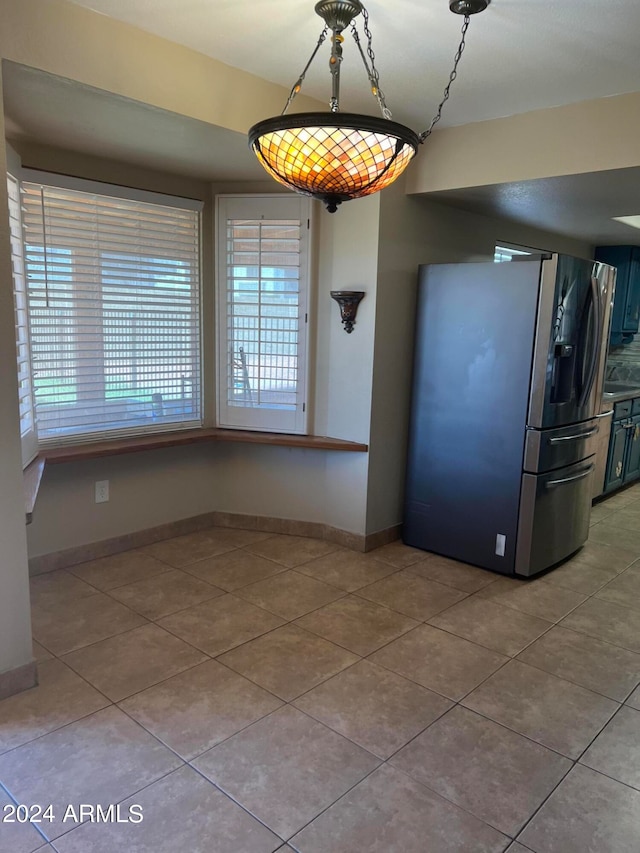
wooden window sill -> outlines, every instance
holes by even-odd
[[[203,428],[121,439],[85,443],[55,448],[43,448],[36,459],[24,469],[24,480],[26,523],[31,523],[35,504],[45,464],[55,464],[99,458],[175,446],[219,441],[352,452],[368,452],[367,444],[320,436],[296,435],[213,428]]]
[[[31,523],[33,516],[33,511],[37,497],[46,461],[42,456],[37,456],[23,471],[25,505],[26,521],[27,524]]]
[[[367,444],[320,436],[298,435],[213,428],[197,429],[79,444],[62,447],[41,449],[38,459],[46,460],[47,464],[55,464],[151,450],[161,448],[220,441],[351,452],[368,452]]]

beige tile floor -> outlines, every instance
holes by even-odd
[[[533,582],[510,579],[394,543],[365,555],[306,538],[224,529],[208,530],[32,579],[34,653],[40,662],[40,686],[0,703],[0,817],[15,804],[51,806],[55,819],[37,824],[0,823],[0,853],[113,853],[258,853],[293,850],[303,853],[502,853],[633,853],[640,845],[640,484],[596,505],[589,542],[570,562]],[[141,822],[76,822],[66,806],[119,806],[122,821],[134,804],[143,810]]]

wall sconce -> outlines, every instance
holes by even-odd
[[[331,291],[330,295],[338,304],[340,308],[341,318],[343,324],[346,332],[350,334],[353,330],[359,303],[365,297],[365,292],[359,291]]]

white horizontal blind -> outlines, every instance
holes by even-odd
[[[287,432],[304,432],[306,423],[305,407],[308,268],[308,201],[298,197],[254,198],[222,197],[219,202],[218,244],[219,376],[219,425]]]
[[[7,174],[7,181],[13,284],[16,331],[19,404],[20,424],[23,465],[27,465],[37,454],[37,436],[33,401],[29,336],[27,293],[23,250],[19,182],[13,175]]]
[[[201,424],[199,217],[198,211],[31,183],[22,183],[23,226],[26,260],[36,409],[40,442],[59,442],[197,426]]]

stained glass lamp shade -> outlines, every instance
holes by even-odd
[[[371,194],[383,189],[400,176],[416,153],[419,143],[417,134],[400,124],[384,119],[348,113],[302,113],[263,121],[251,129],[249,140],[258,158],[268,173],[278,181],[301,192],[322,199],[333,213],[341,202]]]

